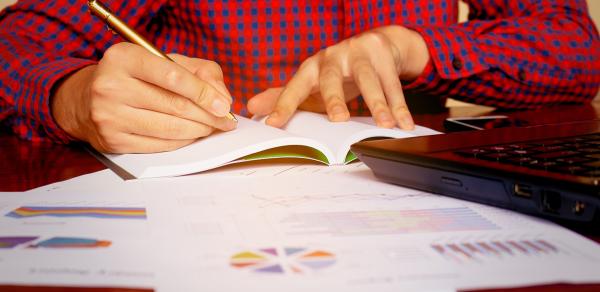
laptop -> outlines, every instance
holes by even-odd
[[[393,139],[365,141],[354,144],[351,149],[381,180],[408,187],[509,209],[529,214],[575,222],[598,222],[600,214],[600,121],[596,120],[515,128],[503,128],[400,139]]]

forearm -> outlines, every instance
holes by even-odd
[[[473,17],[483,18],[449,27],[414,27],[426,40],[432,59],[431,70],[415,84],[410,84],[408,88],[460,99],[476,103],[508,108],[526,107],[531,108],[557,103],[578,103],[591,100],[595,95],[600,84],[600,43],[597,32],[585,9],[585,1],[563,1],[564,4],[551,6],[546,3],[527,3],[522,11],[511,7],[506,7],[502,10],[495,7],[489,7],[488,1],[472,1]],[[492,15],[493,11],[505,11],[504,15]]]

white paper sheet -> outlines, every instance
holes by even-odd
[[[40,236],[32,244],[57,236],[110,240],[111,246],[99,248],[27,248],[28,244],[0,250],[0,283],[122,287],[150,287],[158,291],[326,291],[445,291],[494,287],[508,287],[560,282],[573,283],[600,282],[600,249],[598,245],[572,232],[544,220],[494,208],[378,182],[366,167],[358,164],[342,167],[328,174],[309,165],[305,169],[283,165],[269,167],[250,175],[243,175],[248,169],[237,169],[227,172],[167,179],[152,179],[101,185],[101,181],[112,181],[113,177],[97,172],[98,179],[89,189],[80,184],[92,179],[92,175],[54,185],[50,191],[42,188],[28,193],[0,195],[0,236]],[[145,208],[145,219],[40,216],[17,218],[6,215],[24,206],[80,206]]]

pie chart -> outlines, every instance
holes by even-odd
[[[235,268],[243,270],[247,270],[253,273],[270,274],[284,274],[288,273],[295,274],[304,274],[313,273],[331,266],[336,262],[335,255],[327,251],[298,247],[285,247],[283,248],[264,248],[244,251],[234,254],[230,259],[230,265]]]

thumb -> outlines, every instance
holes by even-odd
[[[247,106],[248,110],[251,114],[261,116],[270,114],[272,112],[283,89],[283,87],[276,88],[270,88],[256,95],[249,100]]]

